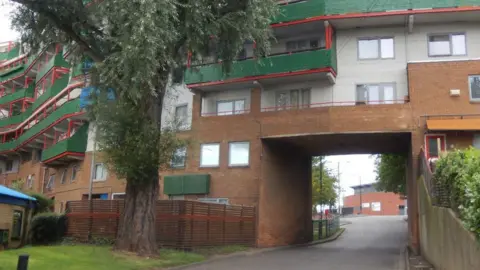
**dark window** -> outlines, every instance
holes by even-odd
[[[72,167],[72,169],[71,182],[75,181],[77,172],[78,170],[78,166],[76,165]]]
[[[6,163],[6,171],[8,172],[13,170],[13,161],[11,160],[7,160]]]
[[[428,145],[429,153],[429,157],[437,157],[439,156],[438,149],[438,144],[437,137],[432,137],[428,138]]]
[[[13,213],[13,219],[12,234],[11,238],[17,240],[21,238],[22,225],[23,217],[23,212],[18,210],[14,210]]]

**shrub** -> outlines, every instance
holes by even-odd
[[[37,205],[34,211],[33,215],[36,215],[40,213],[45,213],[50,212],[52,207],[54,203],[55,202],[51,199],[42,194],[36,193],[30,193],[29,195],[34,198],[36,199]]]
[[[459,150],[451,152],[437,162],[434,176],[439,185],[443,185],[445,189],[449,191],[450,203],[451,207],[458,213],[466,228],[477,236],[477,239],[480,239],[480,162],[480,151],[473,148],[465,150]]]
[[[29,235],[30,237],[31,244],[36,245],[46,245],[60,241],[64,235],[66,231],[66,224],[67,220],[65,215],[59,215],[52,213],[42,213],[44,214],[39,214],[32,219]]]

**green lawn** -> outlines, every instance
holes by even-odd
[[[14,250],[0,251],[0,270],[15,270],[19,254],[30,254],[29,266],[29,270],[108,270],[112,269],[119,270],[134,270],[155,269],[175,266],[199,262],[204,260],[205,256],[199,254],[170,250],[166,249],[162,249],[158,258],[150,259],[141,258],[131,255],[121,254],[112,252],[110,247],[92,246],[81,245],[77,246],[48,246],[30,247]]]

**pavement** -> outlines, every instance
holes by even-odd
[[[244,256],[232,257],[220,260],[216,260],[202,264],[190,266],[182,269],[195,270],[215,270],[219,269],[238,270],[250,269],[267,270],[289,270],[293,269],[316,270],[405,270],[405,263],[404,253],[407,242],[407,224],[402,216],[390,216],[386,217],[343,218],[345,222],[351,223],[344,226],[346,231],[335,241],[313,246],[286,248]]]

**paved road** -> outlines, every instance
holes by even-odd
[[[403,221],[404,217],[359,217],[347,219],[353,223],[345,226],[347,230],[336,241],[315,246],[284,249],[244,257],[230,258],[203,265],[194,266],[186,269],[193,270],[210,270],[214,269],[239,270],[249,269],[268,270],[289,270],[293,269],[316,270],[404,270],[402,253],[407,243],[407,222]]]

